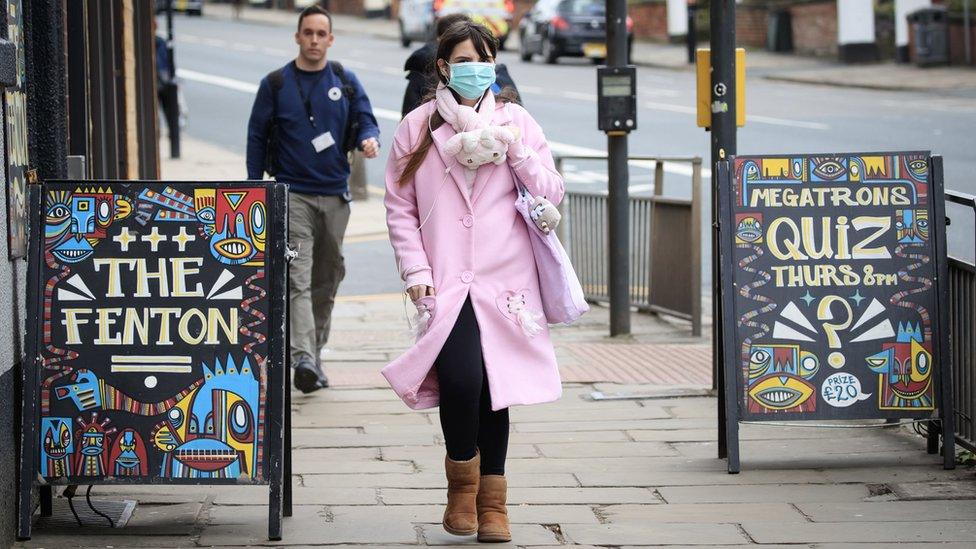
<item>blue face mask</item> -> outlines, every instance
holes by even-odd
[[[464,98],[471,100],[479,99],[496,80],[495,66],[493,63],[479,62],[465,62],[449,64],[450,74],[447,86],[455,91]]]

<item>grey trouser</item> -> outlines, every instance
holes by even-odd
[[[342,253],[342,244],[350,215],[350,205],[340,196],[324,196],[289,192],[289,244],[299,254],[290,264],[290,312],[291,358],[296,366],[302,359],[311,360],[313,365],[318,364],[320,355],[328,340],[331,324],[331,316],[338,287],[345,275],[344,259]]]

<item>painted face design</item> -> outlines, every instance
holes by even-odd
[[[896,235],[899,243],[922,243],[927,242],[929,234],[928,210],[896,210]]]
[[[879,408],[884,409],[933,409],[933,398],[931,380],[933,358],[928,345],[923,345],[920,331],[917,327],[899,326],[899,332],[896,342],[883,344],[881,351],[865,358],[871,370],[879,374]]]
[[[749,243],[747,244],[757,243],[762,241],[763,229],[760,215],[747,215],[737,216],[738,222],[736,233],[736,244]]]
[[[267,227],[267,217],[264,202],[264,189],[217,189],[216,194],[216,214],[214,234],[210,241],[211,254],[219,261],[226,264],[235,265],[254,263],[259,264],[263,262]]]
[[[216,215],[216,193],[215,189],[194,189],[194,208],[197,219],[204,227],[205,233],[208,237],[213,235],[215,231]]]
[[[74,193],[55,191],[48,193],[46,201],[46,212],[45,235],[46,243],[52,254],[60,261],[66,263],[79,263],[94,254],[94,247],[99,241],[107,236],[107,230],[115,220],[123,219],[131,213],[131,203],[127,198],[113,194],[110,188],[85,189],[77,188]]]
[[[847,172],[846,163],[846,159],[838,157],[813,157],[810,159],[812,180],[817,181],[833,181],[842,178]]]
[[[77,422],[82,426],[76,433],[76,438],[80,441],[75,458],[75,471],[78,476],[104,476],[107,472],[107,460],[106,447],[111,443],[111,434],[115,432],[115,428],[106,428],[110,421],[108,418],[98,423],[98,413],[93,413],[90,421],[85,421],[79,417]]]
[[[816,356],[809,352],[800,350],[799,345],[752,345],[750,349],[749,362],[749,398],[748,405],[750,413],[773,412],[794,412],[815,411],[816,401],[814,397],[816,390],[810,381],[819,369],[819,362]]]
[[[243,474],[253,476],[256,464],[256,443],[258,398],[259,386],[247,357],[239,367],[229,355],[224,364],[217,360],[213,370],[204,364],[204,383],[166,412],[166,420],[156,428],[152,438],[156,447],[166,454],[161,476],[183,478],[234,478]]]
[[[145,476],[147,472],[147,452],[146,447],[140,435],[134,429],[126,428],[117,438],[113,446],[109,461],[113,466],[114,476]]]
[[[74,450],[69,418],[46,417],[42,419],[40,434],[42,438],[40,467],[41,476],[49,477],[71,476],[71,470],[70,457]]]

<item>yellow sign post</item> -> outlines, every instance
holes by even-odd
[[[706,129],[710,127],[712,110],[711,101],[711,79],[710,48],[698,48],[696,52],[697,100],[697,125]],[[737,127],[744,127],[746,118],[745,111],[745,50],[741,48],[736,48],[735,66],[736,70],[735,80],[736,118]]]

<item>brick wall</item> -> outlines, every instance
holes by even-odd
[[[736,7],[736,42],[738,46],[765,47],[767,38],[767,27],[768,9],[764,6],[752,6],[742,5]]]
[[[662,2],[645,2],[647,3],[631,4],[629,7],[629,14],[634,22],[634,34],[637,39],[647,39],[655,41],[666,42],[669,38],[667,26],[667,11],[666,4]]]
[[[794,47],[795,53],[822,56],[836,56],[838,51],[837,42],[837,12],[835,0],[822,2],[813,2],[795,5],[790,7]]]

